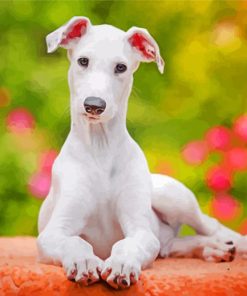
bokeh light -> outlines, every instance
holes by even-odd
[[[20,133],[28,131],[33,129],[35,125],[35,121],[33,116],[31,113],[31,112],[24,108],[16,108],[9,113],[6,119],[6,125],[8,130],[14,133]]]
[[[231,133],[229,129],[223,126],[217,126],[208,130],[205,136],[205,138],[207,142],[210,149],[215,150],[225,150],[230,147],[231,141]]]
[[[234,131],[235,133],[242,141],[247,142],[247,114],[244,114],[237,119],[234,124]]]
[[[217,166],[212,168],[207,172],[206,179],[206,183],[209,188],[214,191],[220,192],[222,191],[226,191],[230,189],[232,185],[233,177],[230,171],[228,171],[223,167]]]
[[[245,148],[239,147],[235,147],[226,152],[225,157],[225,163],[230,170],[237,171],[243,171],[247,169],[247,149]]]
[[[225,20],[223,21],[218,23],[214,31],[214,42],[220,47],[224,47],[237,43],[241,42],[241,39],[239,38],[241,34],[240,29],[233,21],[229,20]]]
[[[237,218],[241,215],[241,206],[239,202],[232,196],[229,194],[223,193],[225,194],[219,194],[215,196],[212,200],[211,205],[211,214],[218,219],[225,222],[231,221]]]
[[[58,151],[54,150],[47,150],[49,151],[42,152],[42,153],[39,160],[39,170],[43,172],[50,173],[51,173],[52,166],[58,154]]]
[[[45,172],[38,172],[31,176],[31,177],[28,184],[28,188],[31,194],[38,198],[44,198],[48,195],[50,187],[51,181],[51,177],[49,173]]]
[[[203,163],[206,159],[208,155],[208,147],[205,141],[199,140],[197,141],[192,141],[187,144],[182,150],[182,156],[185,161],[189,164],[194,165],[198,165]]]

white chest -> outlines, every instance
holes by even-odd
[[[114,243],[120,240],[124,237],[120,226],[118,222],[114,208],[110,202],[104,203],[98,203],[98,206],[88,220],[82,235],[80,236],[90,243],[93,247],[94,253],[101,258],[104,259],[108,258],[110,255],[112,247]]]
[[[116,201],[118,197],[119,189],[118,178],[118,174],[116,166],[108,160],[102,166],[95,164],[91,167],[88,178],[90,179],[89,185],[91,194],[92,202],[94,206],[90,215],[87,220],[81,237],[91,244],[96,255],[103,259],[109,258],[112,247],[116,242],[124,238],[116,213]]]

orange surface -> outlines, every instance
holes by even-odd
[[[239,258],[229,263],[207,263],[201,260],[195,259],[160,259],[155,262],[152,268],[142,272],[141,279],[136,285],[127,290],[119,291],[114,290],[103,282],[99,282],[89,287],[83,287],[76,283],[68,281],[65,276],[62,268],[49,265],[39,264],[36,258],[37,253],[35,239],[30,237],[18,237],[14,238],[0,238],[0,296],[4,295],[8,296],[15,295],[68,295],[72,296],[77,295],[88,295],[92,296],[111,295],[145,295],[152,296],[161,295],[178,296],[205,295],[210,296],[215,295],[220,296],[225,295],[229,296],[236,295],[240,295],[247,296],[247,262]]]

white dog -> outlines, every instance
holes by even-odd
[[[109,25],[92,26],[87,17],[73,17],[69,22],[47,36],[48,53],[53,52],[60,46],[67,49],[70,66],[68,77],[71,96],[71,130],[53,166],[51,189],[41,208],[39,222],[38,250],[41,262],[63,265],[68,278],[86,285],[96,282],[101,278],[114,288],[126,288],[137,281],[141,270],[149,266],[159,256],[199,257],[209,261],[230,261],[234,259],[235,247],[245,255],[245,238],[220,224],[214,219],[207,216],[202,213],[192,192],[179,182],[169,177],[150,173],[144,154],[138,145],[131,137],[126,128],[126,118],[128,99],[133,82],[133,74],[137,69],[140,62],[156,62],[160,72],[163,72],[164,64],[157,44],[146,29],[133,27],[126,32]],[[177,237],[179,227],[183,224],[187,224],[194,228],[199,235],[182,238]]]

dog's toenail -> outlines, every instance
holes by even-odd
[[[228,241],[227,243],[226,241],[226,244],[231,245],[233,245],[233,242],[232,241]]]
[[[223,259],[222,258],[220,262],[225,262],[227,261]]]
[[[87,282],[89,285],[92,281],[93,280],[89,278],[87,281]]]
[[[127,286],[128,284],[126,280],[124,279],[123,278],[122,283],[123,285]]]
[[[236,250],[236,248],[234,247],[229,250],[229,251],[231,254],[235,254]]]
[[[116,276],[113,281],[116,285],[117,284],[118,276]]]

